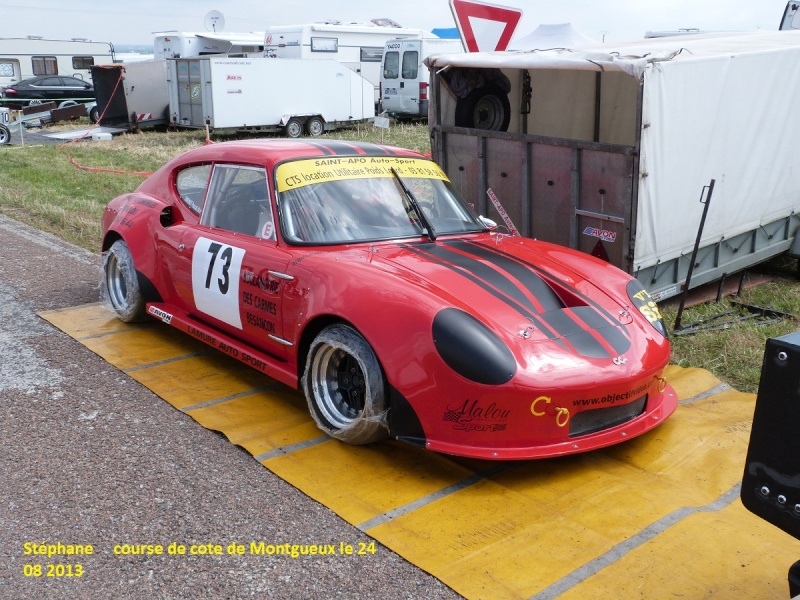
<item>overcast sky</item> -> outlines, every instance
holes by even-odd
[[[231,32],[263,31],[270,25],[292,25],[333,19],[343,22],[364,22],[374,18],[388,17],[405,27],[430,29],[455,26],[448,0],[168,0],[120,0],[104,2],[97,0],[0,0],[0,37],[41,36],[52,39],[86,38],[118,44],[152,45],[154,31],[204,31],[204,16],[211,10],[221,11],[225,21],[225,30]],[[523,9],[523,16],[515,37],[520,37],[542,24],[571,23],[584,34],[599,41],[613,42],[641,38],[646,31],[692,28],[712,31],[778,29],[787,0],[506,0],[491,3]]]

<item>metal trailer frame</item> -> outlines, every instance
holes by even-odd
[[[635,276],[659,301],[681,293],[690,265],[691,247],[679,256],[642,269],[634,270],[635,247],[639,206],[639,181],[648,174],[642,172],[641,145],[644,84],[640,82],[636,108],[636,132],[633,146],[461,127],[445,124],[442,97],[447,93],[443,75],[447,68],[431,67],[429,122],[433,157],[441,166],[458,192],[480,213],[500,222],[499,214],[487,197],[487,190],[492,190],[522,235],[556,243],[595,255]],[[800,214],[794,213],[732,237],[725,237],[698,250],[691,287],[715,281],[785,252],[800,258]],[[511,110],[524,115],[527,100],[521,90],[525,87],[517,81],[509,95]],[[600,97],[604,73],[596,72],[596,98]],[[504,73],[519,71],[520,81],[526,77],[526,70],[502,67]],[[600,107],[598,99],[595,108],[595,140]],[[687,222],[686,226],[695,232],[700,223]],[[622,243],[606,244],[604,240],[613,238]],[[697,196],[699,200],[703,190],[698,187]]]

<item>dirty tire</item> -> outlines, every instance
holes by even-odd
[[[455,126],[497,131],[507,131],[510,120],[510,103],[507,95],[497,85],[489,85],[472,90],[466,97],[458,100],[455,113]]]
[[[302,136],[303,130],[303,125],[300,120],[295,118],[291,118],[286,124],[284,130],[286,137],[291,138],[298,138]]]
[[[310,346],[302,382],[310,412],[320,429],[332,437],[349,444],[360,445],[376,442],[387,437],[387,386],[380,365],[374,352],[366,340],[352,327],[342,324],[330,325],[319,333]]]
[[[4,125],[0,125],[0,145],[5,145],[10,143],[11,139],[11,133],[9,129]]]
[[[90,121],[93,123],[97,123],[100,119],[100,114],[99,107],[95,105],[90,109],[89,114]]]
[[[138,322],[146,319],[145,301],[129,248],[123,240],[117,240],[104,255],[104,280],[109,300],[118,317],[125,322]]]
[[[314,116],[307,120],[305,125],[305,129],[309,136],[318,137],[324,134],[324,122],[322,118],[318,116]]]

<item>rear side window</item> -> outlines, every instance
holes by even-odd
[[[399,75],[399,53],[396,51],[389,51],[385,53],[383,75],[384,79],[397,79]]]
[[[200,165],[187,168],[182,171],[177,175],[176,186],[179,196],[185,205],[193,212],[199,215],[202,209],[208,185],[211,165]]]
[[[418,74],[418,51],[407,51],[403,53],[402,72],[402,78],[407,79],[416,79]]]

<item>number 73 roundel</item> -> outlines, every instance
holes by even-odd
[[[196,243],[192,259],[192,287],[195,305],[198,310],[239,329],[242,329],[239,307],[239,284],[242,264],[245,250],[205,238],[201,236]]]

